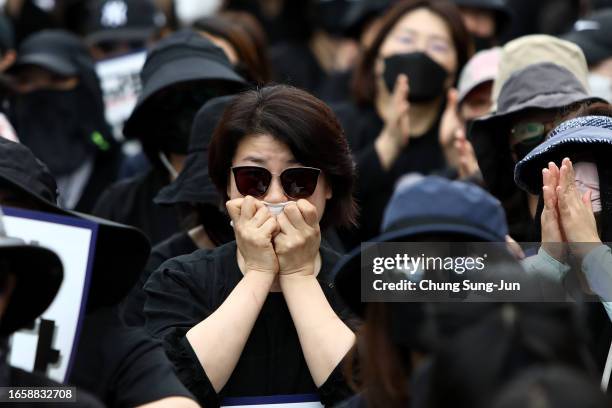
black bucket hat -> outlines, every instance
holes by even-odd
[[[548,139],[534,149],[516,165],[514,176],[516,184],[525,191],[537,195],[541,194],[542,182],[542,169],[546,168],[549,162],[559,163],[563,158],[582,153],[590,153],[594,156],[610,157],[612,153],[612,118],[603,116],[584,116],[564,122],[552,131]]]
[[[60,288],[63,278],[63,265],[57,254],[52,250],[36,245],[26,244],[22,239],[7,237],[2,218],[3,216],[0,208],[0,267],[16,277],[16,285],[4,314],[0,319],[0,336],[6,336],[30,324],[50,306]]]
[[[490,191],[499,199],[505,199],[516,191],[513,174],[515,164],[512,158],[508,138],[512,121],[520,114],[532,109],[560,109],[582,102],[606,102],[601,98],[590,96],[576,77],[568,70],[558,65],[551,63],[537,63],[529,66],[512,74],[505,83],[500,93],[497,103],[497,111],[483,118],[475,120],[469,130],[469,137],[472,143],[486,184]]]
[[[573,30],[561,38],[574,43],[582,49],[589,65],[595,65],[604,60],[612,57],[612,9],[608,8],[603,10],[598,11],[585,18],[578,20],[574,25]]]
[[[57,184],[45,165],[37,159],[29,149],[23,145],[0,138],[0,185],[7,185],[21,192],[28,198],[40,206],[43,211],[87,220],[98,224],[98,231],[93,268],[93,273],[87,307],[90,311],[102,306],[111,306],[119,302],[129,291],[137,280],[148,258],[150,250],[150,243],[144,234],[136,228],[116,223],[89,215],[62,209],[57,206]]]
[[[139,138],[146,143],[146,130],[153,120],[147,112],[147,106],[152,96],[163,89],[180,83],[198,81],[209,81],[222,84],[232,93],[246,86],[246,81],[235,72],[231,64],[221,49],[217,47],[210,41],[193,30],[181,30],[159,41],[147,56],[141,75],[141,79],[143,88],[133,112],[124,125],[124,135],[129,138]]]
[[[208,147],[215,128],[227,105],[234,99],[235,95],[228,95],[212,99],[205,104],[196,114],[192,128],[188,155],[183,169],[177,178],[171,183],[160,190],[154,200],[155,203],[163,205],[172,205],[180,203],[190,203],[209,204],[215,206],[220,205],[222,198],[215,186],[210,179],[208,171]]]
[[[156,5],[153,0],[97,0],[89,3],[88,15],[85,40],[88,44],[95,44],[106,41],[139,41],[146,42],[165,25],[166,21],[165,15]]]

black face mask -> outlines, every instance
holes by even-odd
[[[409,79],[409,85],[410,89],[408,99],[411,102],[430,102],[443,94],[448,73],[445,69],[423,52],[416,52],[404,54],[396,54],[385,59],[385,69],[383,75],[386,86],[390,93],[392,93],[395,85],[396,80],[399,74],[406,74]]]
[[[186,155],[188,150],[192,124],[198,110],[210,99],[217,95],[209,91],[197,91],[187,92],[183,91],[169,94],[163,104],[158,105],[155,112],[156,117],[165,118],[152,130],[155,134],[159,148],[162,152]]]
[[[186,107],[186,108],[176,111],[174,115],[170,116],[173,120],[166,122],[159,127],[160,136],[165,135],[164,137],[160,137],[160,151],[167,153],[173,153],[183,155],[187,154],[189,144],[191,127],[197,110]]]
[[[93,135],[94,130],[90,122],[90,116],[84,112],[90,102],[81,100],[79,93],[79,88],[69,91],[47,90],[39,90],[17,96],[12,111],[12,122],[22,143],[30,148],[35,155],[48,166],[52,173],[57,177],[71,173],[84,163],[86,159],[93,155],[94,146],[89,139]]]

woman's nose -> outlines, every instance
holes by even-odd
[[[269,203],[280,203],[288,201],[289,199],[285,194],[279,179],[278,177],[274,177],[265,195],[264,200]]]

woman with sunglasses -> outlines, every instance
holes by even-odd
[[[338,255],[320,245],[320,229],[329,226],[348,226],[354,223],[357,209],[352,194],[355,176],[355,169],[347,142],[336,118],[325,104],[306,92],[287,86],[271,86],[243,93],[227,107],[214,133],[209,149],[209,174],[226,201],[237,240],[210,251],[202,250],[166,262],[151,277],[145,286],[147,297],[144,309],[149,330],[163,341],[181,379],[205,407],[240,403],[236,397],[263,397],[262,402],[297,401],[320,401],[325,405],[331,405],[345,398],[349,392],[339,366],[354,342],[354,334],[345,323],[348,314],[338,300],[330,275]]]

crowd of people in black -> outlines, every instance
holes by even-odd
[[[612,1],[602,0],[0,0],[0,209],[20,209],[96,225],[90,272],[66,378],[53,378],[47,365],[29,370],[11,364],[11,351],[37,345],[15,344],[15,333],[34,326],[59,293],[69,268],[59,254],[4,227],[0,211],[0,388],[0,404],[12,404],[2,389],[76,387],[76,401],[52,405],[94,407],[213,407],[224,406],[481,408],[607,407],[612,363],[612,199]],[[488,273],[501,277],[513,273],[562,295],[538,301],[471,301],[451,296],[447,301],[368,301],[364,298],[363,263],[371,243],[481,243],[496,246],[505,262],[489,265]],[[410,279],[430,279],[426,270]]]

